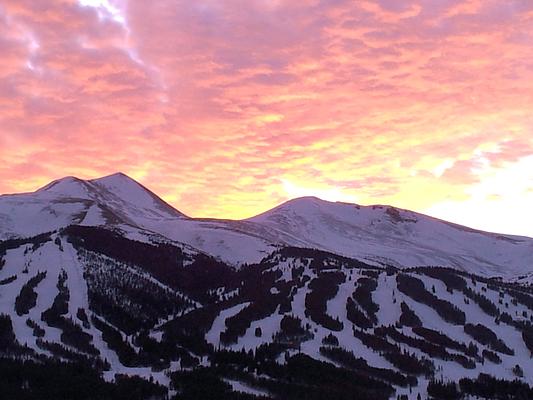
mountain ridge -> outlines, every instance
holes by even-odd
[[[259,261],[278,246],[295,246],[315,248],[366,261],[399,266],[443,265],[491,276],[513,277],[530,273],[533,268],[533,238],[481,231],[408,210],[386,205],[365,206],[341,202],[330,202],[311,196],[292,199],[253,217],[240,220],[188,217],[141,184],[121,172],[99,178],[84,180],[70,176],[53,181],[34,192],[0,196],[0,238],[30,236],[75,224],[94,226],[111,226],[141,237],[154,233],[172,241],[185,244],[234,265]]]

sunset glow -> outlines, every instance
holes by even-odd
[[[373,204],[391,204],[485,230],[533,236],[533,0],[360,0],[198,0],[194,1],[74,0],[3,0],[0,5],[0,193],[32,191],[54,179],[69,175],[89,179],[121,171],[144,184],[184,213],[196,217],[247,218],[293,197],[314,195],[328,200]]]

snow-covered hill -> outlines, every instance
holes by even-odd
[[[134,241],[113,230],[84,226],[72,226],[54,233],[27,239],[0,242],[0,342],[0,359],[36,360],[46,364],[55,360],[89,366],[110,381],[118,374],[137,375],[186,394],[187,399],[221,398],[226,399],[297,399],[301,398],[366,399],[424,398],[443,389],[441,381],[472,395],[477,388],[492,395],[499,390],[533,394],[533,375],[530,370],[533,347],[533,293],[530,286],[493,279],[441,267],[398,268],[371,265],[331,253],[304,248],[284,247],[269,254],[261,263],[235,269],[201,253],[188,252],[167,242]],[[201,395],[190,394],[199,383]],[[246,397],[234,394],[232,390],[248,393]],[[491,376],[505,381],[500,385]]]
[[[408,270],[382,269],[319,252],[293,248],[286,248],[271,255],[264,263],[269,267],[263,270],[264,282],[271,280],[270,294],[278,297],[268,306],[258,294],[245,302],[230,302],[214,318],[204,337],[214,346],[238,351],[242,349],[254,351],[273,342],[288,346],[290,354],[305,354],[314,359],[332,363],[338,366],[364,369],[362,364],[379,369],[393,381],[394,371],[418,375],[418,384],[394,384],[397,394],[403,394],[414,400],[420,392],[422,398],[426,398],[428,382],[435,379],[446,382],[467,378],[476,379],[480,373],[508,380],[514,380],[523,371],[522,379],[532,385],[533,375],[529,370],[533,348],[533,297],[530,289],[440,267],[422,267]],[[395,359],[394,352],[406,354],[424,364],[424,360],[430,360],[430,373],[413,373],[407,359]]]
[[[328,202],[311,197],[292,200],[249,220],[262,225],[270,227],[305,242],[307,246],[369,261],[373,260],[400,266],[423,266],[434,265],[447,266],[475,273],[491,276],[513,277],[533,270],[533,238],[495,234],[472,229],[417,213],[388,206],[361,206],[353,204]]]
[[[119,230],[130,237],[148,241],[151,235],[189,246],[233,265],[258,262],[272,251],[281,246],[311,247],[382,265],[392,265],[402,267],[429,265],[447,266],[487,276],[500,276],[511,279],[533,273],[533,238],[494,234],[475,230],[409,211],[387,206],[364,206],[342,203],[333,203],[310,197],[295,199],[253,218],[239,221],[189,218],[168,204],[140,184],[123,174],[118,173],[106,177],[86,181],[71,177],[55,181],[33,193],[0,196],[0,239],[31,236],[59,229],[74,224],[89,226],[105,226]]]

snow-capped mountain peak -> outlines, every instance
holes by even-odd
[[[73,176],[68,176],[66,177],[52,181],[52,182],[39,189],[34,193],[38,194],[47,194],[58,195],[63,197],[80,198],[89,198],[89,193],[94,190],[88,182]]]
[[[116,173],[99,179],[85,180],[70,176],[59,179],[52,182],[32,193],[1,196],[0,201],[0,239],[12,237],[25,237],[62,228],[72,224],[92,225],[126,224],[141,228],[151,221],[158,220],[188,218],[152,192],[131,178],[121,173]]]
[[[123,173],[119,172],[96,179],[84,180],[71,176],[56,180],[36,191],[35,194],[46,194],[54,196],[58,198],[81,199],[93,200],[108,206],[115,204],[128,208],[135,208],[151,215],[156,218],[161,217],[185,217],[184,215],[164,201],[158,196],[138,182]]]
[[[151,214],[155,218],[184,218],[184,215],[137,181],[122,173],[118,172],[104,177],[88,181],[89,184],[95,185],[103,196],[112,196],[122,202],[126,202],[147,214]]]

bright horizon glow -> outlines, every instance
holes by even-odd
[[[198,217],[248,218],[294,197],[311,195],[333,201],[394,205],[483,230],[533,237],[533,113],[533,3],[522,0],[447,0],[433,2],[423,0],[295,1],[164,0],[153,2],[125,0],[54,0],[47,2],[4,0],[0,6],[0,194],[31,191],[67,174],[89,179],[121,171],[141,182],[185,214]]]

